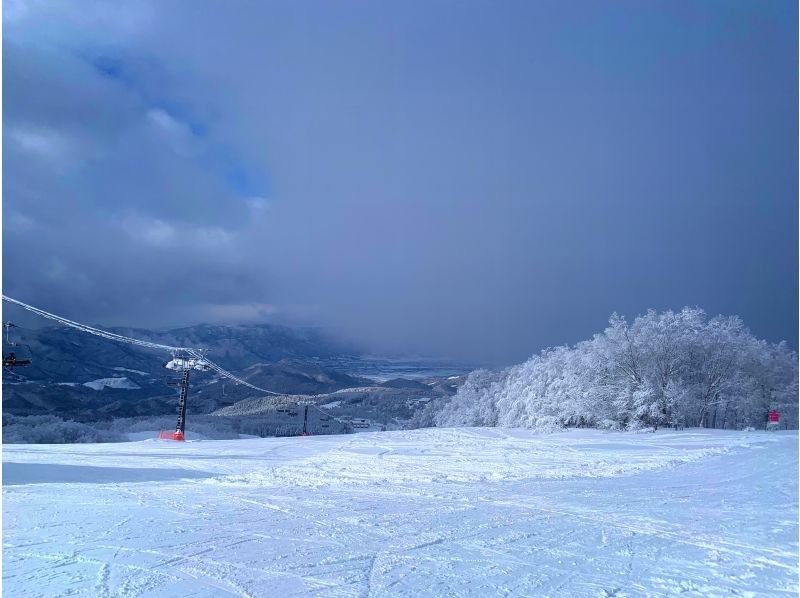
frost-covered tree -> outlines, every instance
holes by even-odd
[[[521,364],[499,372],[480,370],[472,373],[456,395],[435,413],[427,413],[425,418],[439,426],[494,425],[550,429],[567,426],[589,426],[613,429],[631,429],[691,426],[725,428],[764,427],[769,409],[780,410],[785,427],[797,427],[798,389],[797,355],[784,344],[772,344],[755,338],[738,317],[719,316],[709,319],[701,308],[686,308],[677,312],[648,311],[629,324],[624,317],[613,314],[605,331],[572,347],[548,349]]]
[[[493,426],[498,425],[496,403],[498,390],[498,384],[503,380],[503,375],[485,370],[477,370],[470,373],[457,394],[448,402],[444,406],[441,412],[434,419],[435,426],[444,427],[453,427],[469,425],[486,426]]]

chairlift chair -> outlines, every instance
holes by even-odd
[[[12,341],[10,332],[11,328],[17,328],[18,326],[9,321],[3,323],[5,330],[4,338],[5,342],[3,353],[3,367],[12,370],[16,367],[22,367],[32,365],[32,353],[28,345]]]

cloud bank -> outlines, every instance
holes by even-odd
[[[274,320],[327,325],[382,350],[445,354],[495,363],[518,361],[545,346],[575,341],[601,326],[608,314],[701,305],[710,313],[739,313],[760,337],[797,343],[797,84],[797,7],[791,2],[709,2],[693,5],[618,3],[420,3],[214,2],[55,3],[16,1],[4,4],[3,224],[4,292],[55,312],[104,324],[163,326],[193,321]]]

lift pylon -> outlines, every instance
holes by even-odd
[[[179,353],[173,353],[173,359],[166,363],[165,367],[171,370],[180,372],[180,378],[177,380],[168,380],[167,385],[178,387],[179,391],[178,417],[175,432],[165,431],[159,432],[158,438],[177,441],[185,441],[185,429],[186,407],[189,389],[190,372],[194,369],[206,371],[210,368],[204,359]]]

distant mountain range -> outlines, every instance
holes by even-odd
[[[38,329],[13,329],[12,336],[18,356],[32,358],[31,366],[3,371],[3,407],[6,413],[18,415],[52,414],[86,421],[116,417],[173,414],[176,406],[176,391],[165,384],[171,373],[162,367],[169,357],[167,353],[103,339],[63,327],[47,327]],[[447,374],[464,372],[466,368],[444,362],[400,360],[362,355],[356,347],[337,341],[316,328],[296,328],[262,324],[229,326],[201,325],[164,331],[123,328],[110,329],[119,334],[163,344],[207,348],[211,359],[254,385],[280,393],[320,395],[348,388],[372,386],[379,380],[388,387],[420,384],[396,379],[426,376],[437,371]],[[210,413],[244,399],[257,398],[263,394],[210,373],[193,372],[189,413]],[[4,354],[10,349],[4,342]]]

